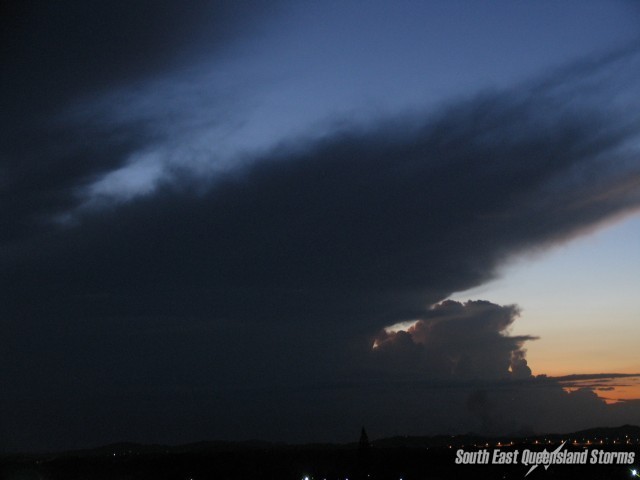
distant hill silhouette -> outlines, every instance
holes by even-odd
[[[600,427],[569,433],[538,434],[522,435],[518,434],[497,436],[484,436],[471,433],[460,435],[412,436],[398,436],[376,440],[370,443],[375,447],[441,447],[483,444],[489,443],[495,446],[496,442],[507,443],[512,442],[517,443],[554,442],[577,439],[579,443],[583,438],[591,440],[600,439],[622,440],[628,436],[634,439],[640,439],[640,426],[628,425],[617,427]]]
[[[121,442],[93,448],[56,452],[27,454],[2,454],[0,458],[19,456],[23,457],[50,456],[58,457],[63,456],[85,457],[100,456],[120,456],[136,454],[169,454],[222,452],[230,451],[281,449],[356,448],[361,445],[363,433],[358,441],[339,444],[323,443],[291,444],[258,440],[235,441],[203,441],[178,445],[146,444],[127,442]],[[635,440],[640,438],[640,426],[624,425],[617,427],[599,427],[568,433],[539,434],[523,435],[519,434],[496,436],[485,436],[472,433],[457,435],[412,436],[397,436],[371,440],[367,439],[372,448],[389,448],[406,447],[411,448],[461,446],[488,443],[494,445],[498,442],[530,443],[548,441],[555,442],[570,439],[600,439],[621,440],[627,436]]]
[[[566,450],[582,450],[590,447],[608,451],[635,452],[636,459],[640,459],[640,426],[625,425],[617,428],[595,428],[563,434],[488,437],[477,435],[398,436],[370,441],[361,431],[360,440],[345,444],[316,444],[292,445],[259,441],[231,442],[219,441],[199,442],[176,446],[117,443],[89,449],[45,454],[16,454],[0,456],[0,479],[15,479],[84,480],[88,478],[107,480],[135,479],[140,480],[164,480],[218,478],[230,480],[300,480],[305,478],[335,480],[389,480],[425,478],[440,479],[472,477],[477,480],[503,478],[523,478],[528,466],[518,464],[508,465],[491,464],[477,465],[460,465],[455,462],[457,449],[464,446],[466,450],[499,448],[505,451],[523,448],[538,450],[555,448],[560,442],[569,441]],[[630,465],[590,465],[552,465],[548,472],[540,468],[540,477],[589,480],[628,478]]]

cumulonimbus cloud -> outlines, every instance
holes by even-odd
[[[383,368],[392,366],[400,371],[417,373],[424,378],[495,379],[518,378],[531,378],[531,370],[527,365],[523,343],[537,338],[530,336],[509,336],[508,330],[520,312],[515,305],[501,306],[485,301],[470,301],[463,304],[449,300],[433,306],[426,315],[406,330],[394,331],[382,330],[376,338],[374,352]]]
[[[105,389],[136,405],[149,395],[166,398],[194,388],[213,392],[203,401],[213,426],[233,428],[221,412],[250,413],[262,422],[250,395],[239,395],[237,390],[307,382],[346,382],[370,366],[372,338],[384,327],[397,322],[422,319],[411,331],[379,337],[380,354],[388,354],[384,367],[398,375],[411,368],[440,375],[478,379],[530,376],[521,345],[533,337],[504,334],[518,310],[486,303],[445,304],[429,309],[452,293],[476,286],[494,277],[497,268],[512,255],[565,241],[614,217],[635,212],[640,205],[640,169],[636,160],[637,120],[634,110],[621,111],[607,103],[611,92],[603,87],[586,100],[572,95],[570,85],[585,85],[585,74],[563,77],[560,83],[489,93],[445,107],[440,112],[383,121],[371,128],[325,132],[321,139],[273,150],[247,165],[203,182],[185,175],[147,195],[106,209],[80,211],[74,225],[56,226],[35,220],[52,215],[47,198],[39,193],[39,181],[51,186],[56,205],[71,209],[77,200],[71,192],[81,176],[58,169],[60,183],[28,170],[22,181],[28,202],[2,210],[10,226],[2,237],[0,293],[4,348],[0,350],[0,362],[16,367],[0,371],[0,382],[13,386],[0,399],[5,408],[35,396],[50,398],[49,411],[61,410],[70,394]],[[142,128],[127,131],[124,139],[99,136],[89,151],[130,152],[157,141]],[[302,401],[311,401],[330,418],[332,392],[309,399],[300,395],[273,395],[287,412],[301,412]],[[555,384],[549,388],[548,405],[565,398],[581,399],[602,414],[606,409],[587,393],[569,395]],[[388,410],[394,402],[410,402],[417,413],[424,397],[409,399],[383,390],[380,402]],[[16,431],[29,423],[27,411],[12,419]],[[96,398],[85,407],[95,415],[107,403]],[[140,416],[141,425],[154,423],[156,416]],[[87,159],[78,154],[67,158],[75,165]]]

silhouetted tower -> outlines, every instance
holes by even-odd
[[[361,432],[359,443],[359,450],[362,451],[367,451],[370,447],[370,445],[368,437],[366,431],[364,427],[362,427]]]
[[[361,479],[366,479],[369,472],[370,466],[370,450],[371,446],[365,429],[366,428],[362,427],[358,447],[356,478]]]

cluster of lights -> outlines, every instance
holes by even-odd
[[[313,477],[309,477],[308,475],[304,476],[303,476],[301,480],[314,480]],[[403,477],[400,477],[399,480],[403,480]],[[348,477],[343,480],[349,480],[349,478]],[[370,477],[369,473],[367,476],[368,477]],[[327,480],[325,477],[323,480]],[[194,479],[190,479],[188,480],[192,480]],[[340,480],[342,479],[337,479]]]
[[[590,439],[584,438],[580,439],[566,440],[575,445],[593,445],[598,444],[602,445],[606,444],[621,445],[631,445],[635,443],[640,444],[640,438],[631,438],[627,435],[624,439],[617,438],[613,439],[606,438],[604,439],[598,438]],[[512,446],[516,444],[514,441],[499,441],[494,444],[488,442],[480,444],[472,444],[473,447],[480,448],[486,448],[494,445],[497,447],[503,447]],[[566,441],[563,439],[553,440],[545,438],[544,440],[531,440],[532,443],[536,445],[547,445],[560,444]],[[528,443],[528,439],[524,439],[521,443]],[[460,447],[464,447],[464,445],[457,445]],[[448,448],[452,448],[451,444]]]

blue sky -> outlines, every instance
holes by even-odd
[[[637,297],[637,286],[640,281],[640,254],[637,248],[640,237],[640,222],[635,215],[551,250],[514,259],[513,263],[504,267],[498,280],[469,291],[455,294],[452,298],[464,301],[470,298],[490,298],[500,304],[517,303],[523,307],[523,313],[513,330],[514,334],[535,332],[541,339],[528,345],[528,358],[536,372],[563,375],[571,373],[586,373],[595,371],[633,373],[640,371],[637,349],[639,307]]]
[[[365,124],[396,115],[433,110],[488,90],[507,89],[540,79],[572,63],[623,48],[638,37],[637,7],[630,2],[485,2],[375,2],[348,2],[298,3],[276,6],[267,23],[256,26],[252,36],[231,42],[224,55],[209,57],[205,41],[191,66],[100,95],[93,106],[90,102],[73,106],[70,115],[96,115],[96,106],[106,122],[133,122],[150,118],[167,140],[154,151],[139,152],[129,160],[133,164],[124,175],[110,174],[97,191],[148,192],[148,185],[163,174],[156,164],[177,163],[182,167],[207,170],[226,169],[242,163],[247,154],[304,138],[315,138],[343,125]]]

